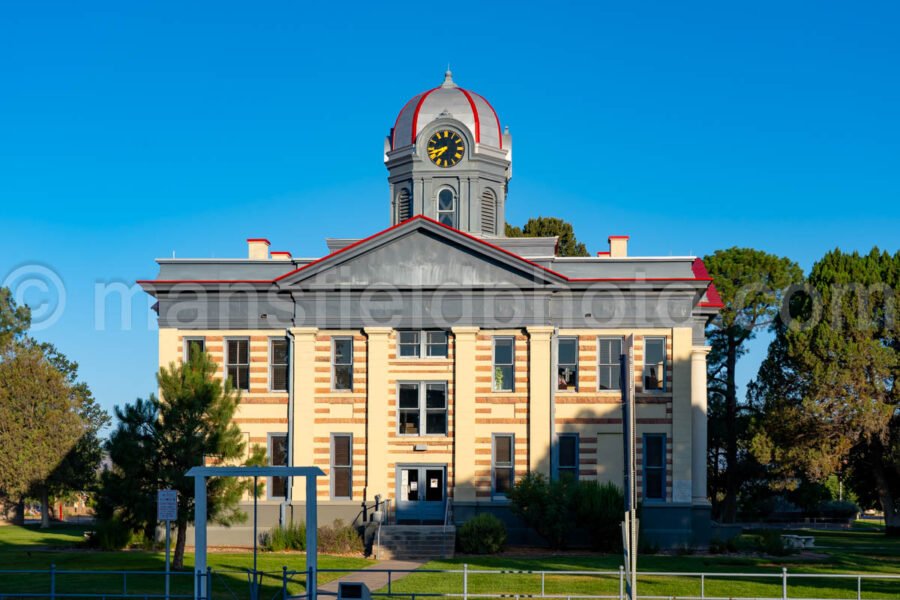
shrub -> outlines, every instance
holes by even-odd
[[[614,484],[608,483],[601,484],[594,481],[581,481],[575,486],[573,497],[573,511],[577,524],[589,533],[592,545],[596,550],[611,551],[620,551],[622,547],[621,527],[624,511],[624,494],[620,488]]]
[[[709,546],[709,554],[722,554],[737,552],[737,544],[735,538],[731,538],[724,540],[717,538],[711,540]]]
[[[763,553],[775,556],[784,556],[790,554],[792,550],[787,548],[782,537],[782,532],[778,530],[762,530],[759,537],[761,542],[760,549]]]
[[[559,480],[549,481],[541,473],[531,472],[516,483],[508,495],[511,502],[512,511],[539,534],[547,540],[552,548],[565,548],[568,536],[575,524],[572,513],[572,500],[577,482],[567,476]]]
[[[299,522],[283,526],[278,526],[273,528],[268,532],[262,534],[261,539],[261,545],[264,550],[273,551],[285,551],[289,550],[298,551],[304,551],[306,548],[306,530],[305,523]]]
[[[325,526],[318,528],[317,532],[319,548],[321,552],[332,554],[363,554],[365,550],[364,542],[359,530],[351,525],[345,525],[342,520],[335,520],[331,526]]]
[[[461,552],[469,554],[494,554],[500,552],[505,544],[507,537],[506,527],[497,517],[488,513],[482,513],[464,523],[457,532],[457,546]]]
[[[120,550],[126,547],[131,542],[132,536],[132,532],[117,516],[110,519],[98,521],[94,529],[89,536],[87,541],[89,546],[106,550]]]

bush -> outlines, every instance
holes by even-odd
[[[87,540],[89,546],[106,550],[120,550],[128,546],[132,539],[132,532],[117,516],[110,519],[98,521],[94,529],[90,534]]]
[[[785,556],[793,552],[786,547],[782,536],[782,532],[778,530],[762,530],[760,533],[761,545],[760,549],[763,553],[775,556]]]
[[[545,539],[554,548],[564,548],[569,534],[575,525],[575,521],[572,517],[572,500],[577,482],[567,477],[559,480],[549,481],[541,473],[531,472],[516,483],[508,495],[513,512]]]
[[[481,513],[464,523],[457,532],[457,546],[461,552],[469,554],[495,554],[502,550],[507,538],[507,533],[504,524],[496,517],[488,513]]]
[[[592,545],[595,549],[605,551],[621,551],[622,545],[621,523],[624,512],[624,493],[619,487],[611,483],[600,484],[594,481],[583,481],[577,483],[573,496],[573,512],[578,526],[589,533]]]
[[[359,530],[351,525],[345,525],[342,520],[335,520],[331,526],[325,526],[318,528],[317,534],[318,538],[319,551],[324,553],[333,554],[363,554],[365,550],[364,542]]]
[[[624,511],[624,495],[621,489],[610,483],[602,484],[592,481],[577,481],[567,477],[552,481],[538,473],[529,473],[515,484],[509,495],[513,512],[545,539],[554,548],[564,548],[571,532],[576,527],[589,535],[592,546],[598,550],[613,551],[621,550],[621,533],[620,526]]]
[[[261,545],[264,550],[273,551],[305,551],[306,547],[306,527],[304,522],[290,523],[287,527],[279,526],[273,528],[268,532],[262,534],[261,539]]]

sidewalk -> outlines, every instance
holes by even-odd
[[[378,562],[367,568],[341,577],[324,585],[319,586],[319,592],[328,595],[336,595],[340,582],[358,582],[365,583],[372,592],[388,585],[388,573],[376,571],[381,570],[413,570],[422,566],[425,561],[386,560]],[[394,573],[391,577],[392,583],[406,577],[410,573]]]

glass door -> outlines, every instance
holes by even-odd
[[[442,522],[444,517],[444,510],[446,495],[446,467],[442,465],[400,465],[397,469],[397,521],[432,522]]]

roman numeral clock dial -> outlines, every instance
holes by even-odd
[[[448,130],[441,130],[436,132],[429,138],[427,148],[429,159],[436,165],[443,168],[452,167],[459,163],[463,156],[465,148],[462,137],[458,133]]]

